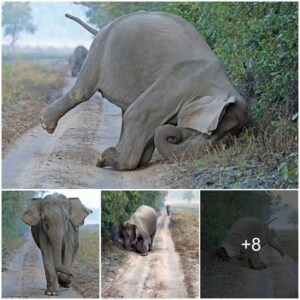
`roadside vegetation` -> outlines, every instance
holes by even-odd
[[[199,297],[199,211],[196,205],[194,210],[184,209],[177,209],[172,206],[171,219],[171,224],[172,238],[174,242],[176,251],[179,253],[181,259],[182,265],[184,272],[184,276],[185,286],[187,287],[188,297],[191,298],[195,298]]]
[[[290,231],[278,231],[277,234],[276,239],[278,240],[279,244],[284,245],[285,249],[285,254],[288,255],[298,262],[298,230],[294,230]]]
[[[64,85],[65,68],[61,65],[50,66],[46,64],[44,66],[39,63],[35,63],[19,60],[14,60],[9,62],[4,61],[2,67],[2,149],[4,154],[7,148],[13,145],[14,141],[25,133],[29,129],[38,123],[41,111],[50,102],[60,96],[60,91]]]
[[[114,3],[102,2],[100,3],[84,3],[88,10],[87,16],[92,24],[100,28],[122,15],[140,10],[169,12],[181,16],[192,24],[204,37],[212,49],[222,61],[233,84],[249,103],[250,119],[249,124],[237,138],[233,137],[223,141],[215,148],[207,148],[204,152],[188,161],[178,158],[165,167],[167,171],[165,177],[166,183],[172,187],[231,188],[296,188],[298,181],[298,25],[298,3],[286,2],[196,2]]]
[[[74,273],[74,282],[73,284],[80,293],[84,298],[99,298],[99,225],[86,225],[80,230],[79,241],[79,249],[74,261],[73,265]]]

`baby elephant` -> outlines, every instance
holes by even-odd
[[[145,205],[141,205],[131,216],[120,228],[119,234],[121,239],[123,239],[124,248],[130,251],[134,250],[144,256],[148,254],[148,251],[152,251],[153,242],[156,231],[157,225],[157,215],[154,209]]]
[[[79,226],[84,225],[84,220],[92,211],[84,206],[78,198],[67,198],[63,195],[57,194],[49,195],[43,198],[34,198],[24,213],[22,219],[27,225],[31,226],[31,230],[33,238],[36,244],[40,249],[42,254],[46,278],[47,286],[45,294],[49,296],[57,296],[59,293],[59,285],[65,287],[69,287],[73,276],[72,269],[72,263],[79,245],[78,241],[79,235]]]
[[[266,268],[266,265],[260,260],[259,251],[255,251],[267,244],[269,245],[278,251],[283,258],[284,254],[284,251],[275,239],[274,234],[268,227],[268,225],[261,220],[257,218],[253,217],[246,217],[238,220],[232,225],[224,239],[220,244],[217,250],[217,255],[228,258],[236,258],[240,260],[248,260],[251,267],[255,269],[259,269]],[[245,241],[251,245],[244,245]]]

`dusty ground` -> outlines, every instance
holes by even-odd
[[[44,271],[43,263],[40,250],[36,246],[30,233],[28,233],[22,246],[17,250],[15,252],[10,261],[7,265],[4,272],[2,272],[2,297],[35,298],[50,298],[44,294],[46,286],[46,281]],[[82,295],[72,287],[70,288],[61,290],[60,298],[82,298]]]
[[[169,227],[170,221],[169,217],[164,213],[159,217],[158,226],[158,230],[154,242],[153,252],[144,257],[134,252],[127,252],[128,261],[117,270],[114,277],[107,278],[102,272],[102,287],[101,292],[103,298],[185,298],[188,296],[186,287],[184,284],[184,275],[179,255],[175,250]]]
[[[244,266],[233,265],[227,262],[223,262],[216,258],[211,258],[209,263],[202,263],[201,280],[201,297],[208,298],[298,298],[298,266],[296,261],[287,255],[283,258],[272,248],[267,245],[261,250],[261,259],[267,264],[267,269],[257,270]],[[209,258],[204,256],[202,262]]]

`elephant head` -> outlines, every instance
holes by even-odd
[[[119,234],[121,239],[123,240],[123,245],[125,249],[130,251],[135,249],[135,245],[137,240],[138,234],[139,236],[137,227],[135,224],[125,223],[120,228]]]
[[[229,105],[236,103],[236,96],[220,95],[222,96],[206,96],[186,104],[182,107],[178,113],[176,125],[165,124],[157,128],[154,137],[154,142],[157,149],[162,156],[166,158],[174,157],[191,156],[197,155],[207,145],[213,144],[227,133],[227,129],[220,130],[225,132],[219,135],[213,135],[219,125]],[[230,122],[227,121],[226,127],[230,128]]]
[[[41,226],[42,233],[46,235],[50,243],[53,254],[54,265],[57,272],[65,273],[72,276],[72,271],[63,265],[62,260],[62,255],[63,241],[70,222],[77,231],[78,227],[84,224],[84,220],[92,211],[84,206],[81,202],[79,198],[67,198],[63,195],[55,194],[53,195],[49,195],[43,198],[33,198],[32,202],[23,214],[22,219],[28,226]]]

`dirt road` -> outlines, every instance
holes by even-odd
[[[44,271],[43,263],[40,251],[34,243],[32,237],[28,233],[28,237],[23,245],[15,254],[9,263],[5,272],[2,272],[2,297],[36,298],[50,298],[44,294],[46,286],[46,281]],[[60,298],[83,298],[73,287],[61,290]]]
[[[237,296],[241,298],[298,298],[298,267],[297,262],[287,255],[282,258],[281,259],[277,251],[267,245],[268,246],[263,247],[260,254],[261,260],[265,262],[268,268],[261,270],[254,270],[249,268],[245,269],[244,276],[244,281],[240,277],[241,289]]]
[[[39,125],[27,132],[4,157],[2,163],[2,187],[6,189],[25,188],[138,188],[164,188],[161,176],[165,168],[163,164],[155,162],[146,168],[135,171],[125,172],[120,172],[109,169],[100,169],[95,166],[98,155],[108,147],[116,144],[119,138],[121,122],[121,113],[119,109],[104,99],[100,99],[99,94],[95,94],[90,100],[80,105],[63,117],[60,121],[54,134],[48,135]],[[68,91],[74,83],[75,79],[70,78],[64,92]]]
[[[158,224],[158,230],[154,242],[153,251],[146,256],[142,256],[133,252],[128,252],[129,259],[129,263],[124,267],[119,270],[116,279],[112,282],[108,282],[102,289],[102,297],[108,298],[183,298],[187,297],[186,287],[184,285],[184,277],[179,256],[175,250],[169,227],[169,218],[164,214],[159,217]],[[105,281],[107,279],[101,278]]]

